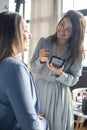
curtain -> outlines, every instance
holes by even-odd
[[[57,6],[58,8],[58,3],[57,1],[59,0],[32,0],[31,3],[31,11],[30,26],[30,31],[32,35],[32,38],[30,42],[29,51],[29,59],[31,59],[32,55],[37,44],[40,37],[47,36],[52,34],[55,33],[56,27],[58,20],[58,11]]]

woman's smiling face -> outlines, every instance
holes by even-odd
[[[24,50],[28,50],[29,48],[29,41],[31,37],[31,33],[30,35],[28,25],[25,20],[23,20],[23,36],[24,46]]]
[[[59,40],[63,40],[64,41],[65,39],[65,42],[68,41],[72,34],[72,24],[69,18],[67,18],[69,17],[65,18],[61,21],[57,27],[57,37]]]

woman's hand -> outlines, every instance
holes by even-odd
[[[50,52],[48,49],[42,49],[39,53],[39,58],[40,62],[42,62],[43,63],[48,61],[48,56]]]
[[[43,115],[39,114],[38,117],[39,119],[43,119],[44,118]]]
[[[64,68],[64,64],[61,68],[57,68],[55,67],[50,63],[50,65],[48,61],[47,63],[47,67],[54,72],[55,72],[56,75],[61,75],[62,72]]]

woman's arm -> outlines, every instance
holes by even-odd
[[[55,80],[67,86],[72,86],[76,84],[79,80],[79,78],[82,74],[82,59],[81,58],[78,60],[79,61],[73,64],[67,68],[68,70],[68,72],[65,72],[64,70],[64,66],[63,66],[60,68],[56,68],[51,64],[47,63],[48,68],[53,72],[55,77],[54,80]]]
[[[56,78],[56,81],[59,81],[67,86],[74,86],[79,80],[79,78],[82,74],[82,59],[81,59],[76,63],[75,63],[72,65],[71,66],[69,69],[70,69],[69,72],[70,73],[67,73],[63,71],[62,72],[59,77]]]

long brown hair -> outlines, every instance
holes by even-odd
[[[68,41],[69,43],[69,50],[71,54],[70,53],[70,57],[72,57],[72,59],[74,62],[81,56],[83,56],[84,52],[83,42],[84,42],[85,31],[86,25],[86,21],[84,15],[78,11],[70,10],[63,16],[63,17],[59,22],[57,26],[61,23],[63,19],[68,17],[70,20],[72,24],[72,35]],[[57,38],[57,31],[56,33],[51,36]]]
[[[19,49],[23,47],[23,41],[21,29],[21,25],[22,17],[17,13],[10,12],[6,11],[7,12],[0,12],[0,61],[9,56],[15,55],[17,54]]]

